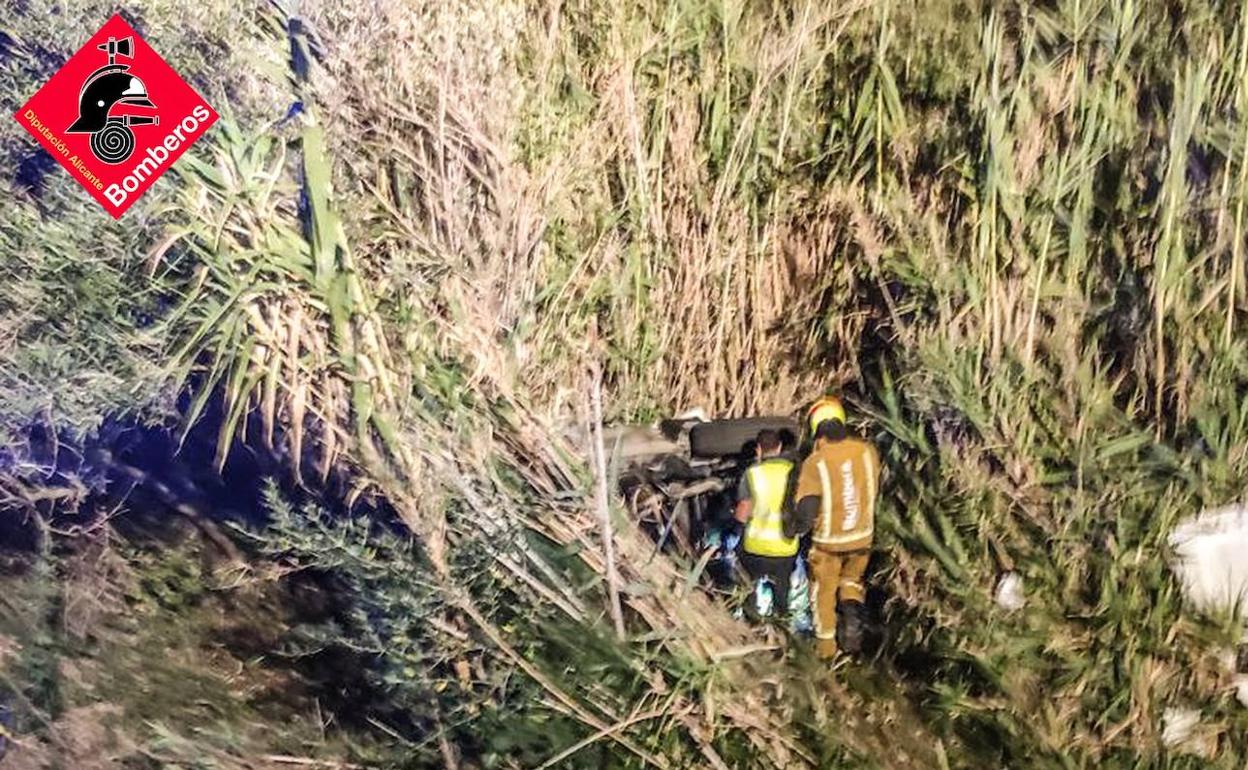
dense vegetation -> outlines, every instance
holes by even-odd
[[[28,756],[72,756],[56,726],[92,707],[112,713],[113,754],[153,766],[278,767],[282,756],[389,766],[930,767],[1243,767],[1248,717],[1227,692],[1234,622],[1187,613],[1165,564],[1167,531],[1185,514],[1242,498],[1248,466],[1248,280],[1244,224],[1248,187],[1248,2],[706,2],[695,0],[521,4],[474,0],[410,3],[235,4],[128,3],[123,12],[225,118],[120,224],[103,215],[9,120],[0,131],[8,194],[0,215],[0,504],[34,544],[10,572],[16,621],[1,628],[0,667]],[[758,639],[695,589],[694,564],[654,554],[617,502],[598,499],[586,425],[648,419],[697,404],[718,415],[792,411],[826,387],[843,390],[888,463],[875,582],[886,591],[888,637],[877,658],[826,672],[800,651],[743,655]],[[154,515],[133,501],[118,513],[95,471],[114,423],[208,430],[200,474],[260,454],[273,459],[264,517],[233,515],[237,553],[202,570],[195,538],[124,522]],[[12,111],[113,6],[27,0],[0,11],[0,88]],[[195,649],[196,640],[310,689],[267,710],[260,685],[231,692],[221,668],[202,671],[207,711],[144,710],[154,674],[115,652],[144,644]],[[596,510],[610,502],[625,613],[623,639],[612,626]],[[1205,720],[1185,746],[1162,748],[1162,712],[1172,705],[1200,708]],[[994,581],[1006,564],[1024,575],[1029,606],[1010,614],[992,603]],[[224,641],[216,618],[235,610],[263,632],[257,641]],[[296,724],[333,689],[339,717]],[[193,511],[203,533],[229,515]],[[255,595],[283,610],[266,621]],[[79,613],[98,604],[93,631]]]

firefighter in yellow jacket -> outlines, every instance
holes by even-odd
[[[838,398],[824,397],[815,403],[807,416],[814,441],[813,449],[801,466],[794,496],[795,508],[786,534],[811,535],[809,559],[812,604],[818,655],[823,658],[833,658],[837,651],[836,627],[838,599],[850,612],[861,613],[865,592],[863,580],[873,542],[874,518],[879,478],[879,455],[872,445],[848,434],[844,409]]]

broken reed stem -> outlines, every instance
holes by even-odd
[[[610,612],[617,637],[624,639],[625,630],[619,593],[618,574],[615,560],[613,532],[610,517],[609,498],[603,429],[601,379],[601,369],[595,362],[592,367],[591,422],[596,504],[601,531],[605,564],[605,570]]]
[[[337,761],[284,755],[264,755],[259,758],[263,761],[276,764],[293,765],[311,767],[331,768],[333,770],[364,770],[365,766]]]
[[[469,597],[461,597],[455,604],[501,652],[559,703],[568,709],[582,723],[599,731],[639,758],[650,765],[665,769],[669,767],[665,759],[650,753],[623,736],[617,734],[605,722],[594,715],[551,680],[525,656],[509,644],[495,625],[480,612]]]
[[[1232,247],[1224,341],[1226,346],[1230,346],[1234,338],[1234,325],[1237,296],[1237,282],[1242,266],[1242,255],[1244,224],[1244,198],[1248,188],[1248,135],[1248,121],[1245,121],[1238,182],[1238,190]]]
[[[599,730],[555,755],[539,766],[536,770],[546,770],[546,768],[554,767],[573,755],[604,738],[612,736],[622,730],[635,724],[668,715],[670,710],[663,708],[640,713],[605,728]]]

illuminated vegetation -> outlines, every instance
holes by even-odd
[[[387,725],[406,718],[403,738],[353,726],[393,752],[325,747],[364,762],[534,767],[552,758],[579,767],[1242,767],[1248,718],[1228,695],[1223,650],[1235,640],[1232,622],[1186,615],[1165,563],[1165,535],[1180,516],[1242,497],[1248,466],[1248,269],[1244,251],[1248,174],[1248,4],[1237,2],[890,3],[584,2],[533,6],[459,0],[434,3],[327,3],[300,19],[271,4],[228,13],[210,1],[183,23],[179,4],[144,4],[148,40],[196,82],[225,119],[119,225],[108,221],[63,173],[43,167],[11,120],[0,135],[16,194],[0,212],[0,434],[14,450],[3,484],[18,511],[36,488],[65,484],[23,454],[32,420],[86,444],[106,416],[212,427],[219,466],[239,452],[272,452],[288,494],[268,494],[269,524],[237,535],[251,559],[325,574],[346,606],[329,622],[291,623],[288,641],[366,652],[370,705]],[[659,556],[615,506],[628,638],[616,640],[608,620],[590,466],[572,435],[585,427],[595,377],[601,376],[610,422],[643,421],[698,404],[720,416],[791,411],[828,386],[842,389],[887,460],[880,571],[889,636],[878,658],[826,673],[797,649],[780,658],[731,655],[754,638],[723,609],[687,587],[695,564]],[[34,8],[9,10],[0,44],[0,86],[24,95],[84,36],[76,27],[42,32]],[[1161,748],[1161,711],[1174,704],[1205,711],[1200,757]],[[1003,562],[1024,576],[1029,607],[1009,615],[991,602]],[[254,750],[243,738],[216,744],[223,768]]]

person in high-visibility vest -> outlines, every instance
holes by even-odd
[[[834,658],[837,652],[836,633],[838,598],[848,612],[860,618],[865,594],[864,577],[873,540],[875,510],[880,474],[879,454],[872,445],[848,434],[845,411],[839,399],[828,396],[817,401],[808,412],[808,423],[815,441],[812,450],[801,466],[794,496],[795,505],[786,535],[811,535],[811,548],[808,556],[817,653],[821,658]]]
[[[754,583],[765,576],[772,581],[774,614],[781,616],[787,614],[791,575],[794,569],[799,543],[798,538],[784,535],[784,508],[789,489],[790,475],[794,467],[793,462],[780,456],[782,449],[782,438],[775,430],[762,430],[756,438],[756,462],[747,469],[740,480],[735,517],[744,527],[741,543],[741,563]]]

